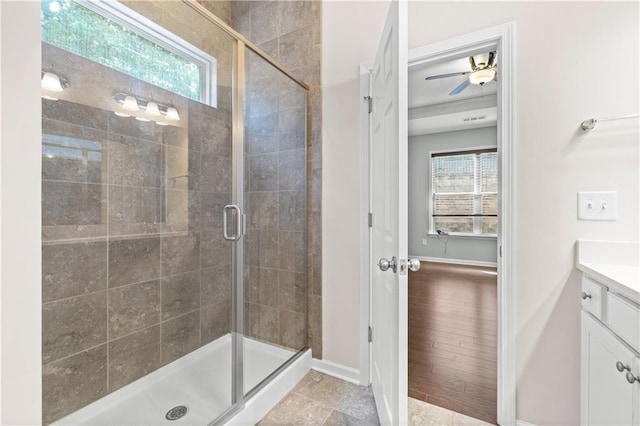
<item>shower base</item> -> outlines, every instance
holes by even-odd
[[[231,378],[232,336],[228,334],[218,339],[69,415],[54,423],[58,425],[208,425],[231,405]],[[226,424],[253,424],[263,417],[310,370],[311,362],[310,349],[301,356],[246,402],[244,409]],[[293,356],[295,352],[246,338],[244,342],[244,387],[246,393]],[[187,413],[176,420],[169,420],[165,417],[170,410],[178,406],[187,406]]]

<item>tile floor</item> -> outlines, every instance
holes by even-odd
[[[371,388],[367,388],[350,383],[316,371],[311,370],[292,391],[271,410],[257,425],[261,426],[282,425],[345,425],[354,426],[379,425],[378,416]]]
[[[350,383],[313,370],[304,377],[302,381],[259,422],[258,426],[285,425],[338,425],[351,426],[380,425],[371,388],[367,388]],[[416,426],[454,425],[459,426],[487,426],[491,424],[409,397],[409,425]]]

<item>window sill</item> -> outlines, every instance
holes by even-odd
[[[473,239],[497,239],[497,235],[484,235],[464,234],[449,234],[448,233],[448,237],[452,238]],[[427,236],[430,237],[446,237],[447,235],[443,235],[435,233],[428,233]]]

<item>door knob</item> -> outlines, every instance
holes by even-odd
[[[591,298],[592,296],[590,294],[583,291],[581,294],[581,298],[584,300],[588,299],[586,298]]]
[[[396,272],[397,266],[397,260],[395,256],[389,261],[389,260],[385,258],[381,258],[378,263],[378,265],[381,271],[386,271],[391,268],[394,273]]]
[[[636,381],[640,382],[640,377],[638,377],[634,376],[631,372],[627,372],[626,374],[626,378],[629,383],[632,384],[636,382]]]
[[[415,272],[420,270],[420,261],[417,259],[402,259],[400,262],[400,274],[402,275],[406,275],[408,269]]]
[[[408,268],[412,271],[416,272],[420,270],[421,264],[419,260],[414,258],[415,259],[408,259]]]
[[[626,370],[630,371],[630,368],[624,365],[621,361],[617,361],[616,363],[616,367],[619,372],[623,372]]]

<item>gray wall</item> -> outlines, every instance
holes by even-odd
[[[66,137],[84,141],[95,150],[89,161],[56,152],[42,156],[42,350],[43,424],[48,424],[100,398],[226,334],[230,331],[231,305],[231,246],[221,238],[222,226],[218,213],[231,199],[231,88],[220,84],[218,109],[191,101],[62,50],[43,44],[43,64],[52,64],[74,83],[56,101],[42,99],[42,130],[45,138]],[[157,99],[168,99],[178,108],[181,118],[176,126],[162,126],[113,115],[111,92],[128,89]],[[90,81],[95,75],[101,76],[100,87]],[[226,71],[227,79],[232,70],[219,68],[219,77]],[[233,47],[230,39],[219,49]],[[51,149],[51,144],[43,142],[43,149]],[[182,180],[173,176],[189,176]]]
[[[460,237],[449,237],[446,254],[444,243],[438,240],[437,236],[427,236],[429,223],[430,181],[430,171],[429,151],[454,150],[482,146],[495,146],[497,142],[496,127],[483,128],[409,137],[409,254],[413,256],[443,258],[457,260],[496,262],[496,238]],[[422,238],[427,238],[427,246],[422,245]]]

